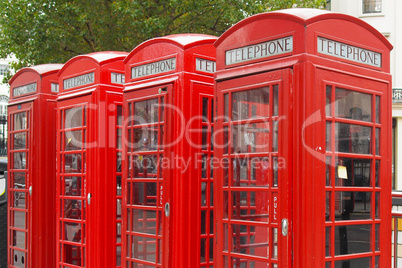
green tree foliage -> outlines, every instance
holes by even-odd
[[[141,42],[154,37],[177,33],[184,33],[189,32],[210,34],[218,36],[234,24],[244,18],[254,14],[262,12],[293,7],[309,7],[324,8],[326,0],[158,0],[13,0],[0,0],[0,58],[13,53],[19,61],[12,66],[17,69],[23,66],[45,63],[65,62],[73,56],[90,52],[107,50],[130,51]]]

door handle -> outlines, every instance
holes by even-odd
[[[29,191],[29,195],[32,196],[32,186],[30,186],[28,190]]]
[[[167,202],[165,205],[165,209],[164,207],[165,212],[165,216],[168,217],[169,217],[170,213],[170,204]]]
[[[91,193],[88,193],[87,198],[87,200],[88,206],[91,202]]]
[[[285,217],[283,220],[282,218],[282,234],[285,238],[288,234],[288,221]]]

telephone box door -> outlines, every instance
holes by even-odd
[[[281,71],[268,72],[240,78],[217,82],[218,114],[216,137],[217,141],[215,149],[217,160],[214,164],[219,163],[217,180],[218,188],[216,192],[217,221],[218,225],[217,236],[217,267],[290,267],[291,260],[292,234],[291,193],[292,182],[291,177],[292,166],[290,152],[292,147],[291,130],[290,96],[291,78],[291,71],[286,69]]]
[[[86,166],[88,160],[87,149],[91,144],[87,127],[89,106],[88,104],[89,98],[83,98],[80,100],[74,99],[74,103],[70,101],[58,104],[58,120],[59,128],[57,141],[59,146],[58,161],[59,165],[58,169],[57,190],[57,217],[59,226],[60,226],[57,240],[59,249],[58,254],[58,263],[64,267],[88,267],[87,259],[88,245],[88,207],[90,206],[91,194],[88,188],[89,184]]]
[[[10,180],[9,185],[9,237],[8,241],[10,250],[9,263],[14,267],[28,267],[29,262],[30,238],[30,225],[31,223],[30,218],[31,204],[30,200],[31,192],[31,186],[28,172],[30,157],[29,153],[30,139],[31,134],[32,102],[18,105],[9,108],[9,120],[10,124],[9,137],[10,147],[9,157],[10,161],[9,176]]]
[[[167,103],[173,85],[165,85],[158,87],[143,89],[128,93],[125,102],[125,142],[126,172],[124,178],[125,193],[123,202],[126,207],[123,213],[124,224],[126,224],[127,235],[123,237],[126,251],[126,267],[168,267],[169,259],[169,230],[170,212],[169,183],[170,177],[169,170],[171,163],[166,163],[168,153],[170,136],[169,127],[169,116],[173,111]]]

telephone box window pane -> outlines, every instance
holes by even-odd
[[[82,202],[81,200],[77,200],[65,199],[64,202],[64,218],[73,219],[79,220],[82,219],[81,211],[82,207]]]
[[[331,104],[332,102],[331,103],[332,97],[331,99],[332,91],[332,87],[330,86],[326,86],[326,116],[331,116]]]
[[[81,196],[81,178],[79,177],[65,177],[64,180],[64,195],[69,196]]]
[[[376,151],[376,155],[381,155],[380,150],[380,128],[376,128],[376,140],[375,138],[376,142],[375,145]]]
[[[341,255],[362,253],[371,252],[371,241],[372,237],[371,232],[371,225],[346,225],[342,226],[335,226],[335,256]],[[368,265],[363,265],[360,263],[356,266],[350,266],[353,267],[371,267]]]
[[[375,193],[375,215],[376,219],[380,219],[380,207],[381,209],[380,204],[381,204],[380,199],[380,193]]]
[[[273,88],[273,111],[272,115],[274,116],[278,116],[279,114],[279,87],[278,85],[274,85]]]
[[[156,155],[134,155],[132,159],[133,159],[133,178],[157,178],[158,162],[158,156]]]
[[[74,265],[79,266],[81,266],[81,248],[82,247],[65,244],[63,246],[64,249],[62,254],[63,262]]]
[[[156,263],[155,262],[157,253],[156,252],[156,239],[143,237],[139,236],[133,236],[132,243],[132,256],[133,258],[147,261]]]
[[[268,228],[265,226],[256,226],[248,225],[232,224],[233,239],[231,251],[235,253],[251,255],[266,258],[269,253],[269,241]]]
[[[83,120],[82,122],[83,116],[83,111],[82,107],[73,107],[75,108],[67,109],[65,112],[65,119],[64,117],[65,123],[65,129],[73,128],[75,127],[79,127],[83,126]]]
[[[234,121],[247,119],[254,118],[269,117],[269,87],[264,87],[259,89],[244,91],[236,92],[232,93],[232,120]]]
[[[232,140],[233,144],[232,148],[234,153],[260,152],[269,152],[269,122],[261,123],[239,125],[232,125]]]
[[[134,188],[133,191],[133,197],[132,204],[137,205],[147,206],[151,206],[156,207],[157,203],[157,183],[155,182],[146,182],[148,183],[140,182],[137,182],[133,183]]]
[[[279,166],[278,157],[274,157],[272,158],[273,160],[273,179],[272,186],[274,187],[278,187],[278,178],[279,178],[278,174]]]
[[[332,186],[332,182],[331,169],[331,163],[332,165],[331,160],[332,162],[331,157],[326,157],[326,186]]]
[[[367,159],[343,158],[337,158],[335,162],[336,163],[335,170],[335,187],[371,187],[371,160]]]
[[[141,124],[145,124],[154,123],[158,122],[158,115],[159,107],[158,100],[159,99],[156,98],[152,99],[143,101],[135,102],[134,107],[134,124],[136,125]]]
[[[381,97],[380,96],[376,96],[376,123],[381,123],[380,119],[380,115],[381,109],[380,111],[381,103],[380,105],[381,101]]]
[[[263,191],[250,192],[240,191],[232,191],[232,205],[233,209],[232,213],[232,219],[242,220],[247,221],[255,221],[268,223],[269,219],[269,201],[270,193]]]
[[[337,117],[370,122],[372,121],[372,98],[370,94],[367,94],[348,90],[339,88],[336,88],[335,93],[335,116]]]
[[[14,222],[13,227],[15,227],[21,229],[26,229],[26,213],[24,212],[16,211],[11,212],[14,214],[14,219],[13,217]]]
[[[21,152],[17,153],[14,153],[13,166],[14,169],[25,169],[26,167],[26,156],[25,152]]]
[[[335,150],[338,152],[352,153],[361,154],[371,154],[371,143],[372,137],[371,128],[363,126],[350,124],[340,123],[335,123]]]
[[[335,221],[360,220],[365,220],[372,219],[372,212],[371,207],[372,209],[371,203],[372,204],[371,200],[372,194],[369,192],[360,192],[345,191],[341,192],[335,192]]]
[[[207,122],[208,120],[208,98],[203,98],[202,109],[202,120],[203,122]]]
[[[375,169],[375,187],[380,187],[380,160],[376,160]]]
[[[147,127],[137,128],[133,129],[134,135],[134,143],[132,144],[135,151],[152,151],[157,150],[158,146],[158,126],[155,126],[151,127]]]
[[[272,134],[273,138],[271,139],[273,139],[272,150],[274,152],[278,152],[278,121],[273,121],[272,124],[272,131],[273,129]]]
[[[156,235],[157,233],[157,228],[156,223],[157,225],[156,211],[152,210],[134,209],[132,214],[133,220],[132,219],[133,225],[133,230],[136,232],[147,234],[151,234]]]
[[[14,114],[14,130],[18,130],[27,129],[27,113],[25,112],[20,112],[22,113],[18,113]]]
[[[327,122],[326,125],[326,151],[331,151],[331,126],[332,126],[331,122]]]
[[[122,106],[123,105],[118,105],[116,106],[117,108],[117,126],[122,126],[123,124]]]
[[[13,202],[12,206],[15,208],[19,208],[23,209],[27,208],[26,200],[26,193],[22,192],[14,192],[12,196],[13,200]]]
[[[82,227],[81,229],[81,224],[78,223],[64,222],[64,228],[65,238],[64,240],[72,242],[76,242],[80,243],[81,241],[81,233]]]
[[[325,248],[326,256],[329,257],[331,256],[332,241],[331,236],[332,238],[331,233],[331,227],[326,227],[326,244]]]
[[[224,122],[227,122],[229,118],[229,94],[224,94]]]
[[[250,186],[265,187],[269,186],[269,171],[272,170],[272,165],[269,160],[269,157],[265,157],[261,158],[253,158],[250,160],[250,164],[249,164],[251,169],[250,180],[246,184],[242,184],[242,186]]]
[[[373,267],[371,263],[371,257],[365,257],[367,258],[362,258],[346,260],[338,261],[335,262],[335,268],[354,267]]]
[[[15,133],[14,136],[14,144],[13,148],[14,150],[25,149],[26,147],[26,132],[22,132],[24,133]]]
[[[330,221],[331,219],[330,215],[331,211],[331,194],[333,193],[329,192],[326,192],[326,221]]]
[[[375,227],[375,251],[380,251],[380,224],[376,224]]]
[[[81,159],[81,154],[66,154],[64,157],[64,172],[67,173],[81,173],[82,160]]]
[[[25,239],[25,232],[15,231],[14,229],[13,234],[13,246],[21,249],[25,249],[26,248]]]
[[[13,181],[13,188],[16,189],[25,189],[25,173],[23,172],[14,172],[13,175],[14,180]]]
[[[247,158],[235,158],[237,159],[233,159],[233,163],[232,168],[233,166],[233,171],[232,175],[233,181],[231,182],[231,186],[239,186],[247,185],[248,181],[247,174]],[[243,181],[243,185],[242,184]]]
[[[66,131],[65,134],[65,151],[78,150],[80,150],[82,146],[82,131],[80,130],[76,130],[78,131]]]

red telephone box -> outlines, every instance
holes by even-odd
[[[213,73],[215,69],[215,49],[212,43],[217,39],[213,36],[194,34],[179,34],[148,40],[135,48],[125,60],[125,68],[126,82],[124,92],[124,128],[125,142],[123,152],[126,162],[123,169],[123,234],[123,254],[125,258],[123,267],[184,267],[213,267],[213,185],[211,163],[212,159],[213,101]]]
[[[53,253],[55,249],[55,223],[54,212],[56,208],[54,202],[55,198],[56,158],[56,127],[55,123],[56,105],[56,98],[58,91],[58,83],[57,72],[64,66],[60,64],[44,64],[19,70],[10,81],[10,98],[8,110],[8,124],[9,128],[8,147],[9,170],[8,237],[8,267],[52,267],[56,258]]]
[[[59,78],[60,92],[57,99],[57,208],[57,252],[56,259],[57,267],[119,267],[121,255],[121,149],[122,91],[124,80],[124,67],[123,60],[129,53],[119,52],[98,52],[75,57],[69,60],[59,72]]]
[[[215,44],[217,51],[216,94],[218,111],[215,129],[216,138],[215,155],[218,161],[228,165],[219,165],[215,171],[215,203],[217,223],[215,258],[215,267],[390,267],[391,225],[391,143],[391,108],[390,43],[378,31],[359,19],[345,15],[310,9],[292,9],[282,11],[259,14],[239,22],[222,35]]]

